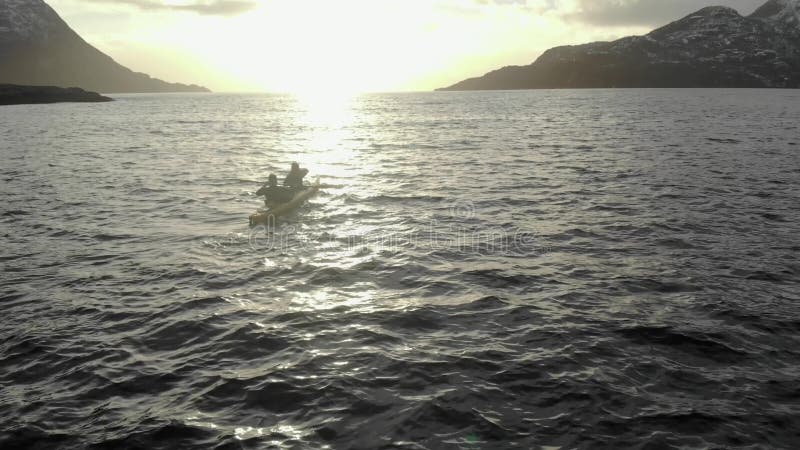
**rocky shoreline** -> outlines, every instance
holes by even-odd
[[[41,104],[65,102],[107,102],[114,100],[94,92],[88,91],[78,88],[63,88],[51,86],[27,86],[8,84],[0,84],[0,105],[33,104]]]

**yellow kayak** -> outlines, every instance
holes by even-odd
[[[254,227],[260,225],[274,224],[277,218],[288,214],[300,207],[303,203],[315,195],[319,191],[320,187],[319,179],[314,184],[296,193],[291,201],[273,207],[267,210],[260,210],[250,216],[249,221],[250,227]]]

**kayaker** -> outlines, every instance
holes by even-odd
[[[257,196],[265,196],[265,205],[270,207],[288,202],[292,200],[294,194],[291,190],[284,187],[278,186],[277,176],[270,173],[268,183],[264,184],[256,193]]]
[[[309,173],[308,169],[301,169],[297,162],[293,162],[291,166],[291,170],[284,180],[283,185],[294,191],[303,190],[303,178]]]

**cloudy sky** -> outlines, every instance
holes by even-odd
[[[375,91],[430,90],[507,65],[529,64],[545,50],[553,46],[619,38],[630,34],[641,34],[711,4],[730,6],[747,15],[767,0],[533,0],[46,0],[80,35],[124,65],[166,80],[203,84],[217,91],[297,91],[320,90]]]

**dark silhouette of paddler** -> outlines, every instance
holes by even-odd
[[[307,169],[301,169],[297,162],[293,162],[291,166],[291,170],[285,178],[283,184],[283,186],[288,188],[293,191],[298,191],[303,189],[303,178],[308,174],[309,170]]]
[[[276,174],[270,174],[268,183],[264,184],[256,193],[257,196],[265,196],[265,205],[268,207],[274,207],[281,204],[286,203],[292,200],[294,193],[290,188],[278,186]]]

